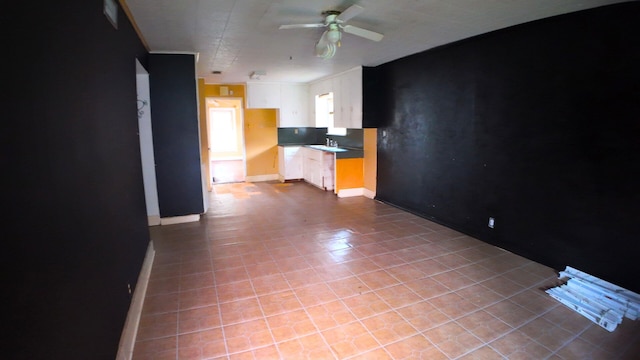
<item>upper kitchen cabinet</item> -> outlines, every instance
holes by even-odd
[[[279,114],[278,127],[306,127],[310,126],[308,107],[309,87],[307,84],[249,82],[247,85],[247,108],[251,108],[262,109],[266,108],[279,109]]]
[[[309,120],[308,108],[309,86],[305,84],[281,84],[280,89],[281,98],[278,127],[312,127]]]
[[[334,127],[339,128],[362,128],[362,68],[359,67],[343,73],[333,78],[334,106]]]
[[[247,108],[257,108],[261,109],[268,108],[280,108],[281,100],[281,88],[280,83],[263,83],[265,82],[255,83],[251,82],[247,84]]]
[[[338,128],[362,128],[362,93],[363,89],[362,82],[362,67],[358,67],[353,69],[315,82],[311,84],[309,89],[310,113],[312,117],[312,122],[315,122],[316,127],[326,127],[331,125],[323,122],[315,117],[317,97],[324,94],[333,93],[333,127]]]

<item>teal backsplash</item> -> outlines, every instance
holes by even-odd
[[[343,136],[335,135],[327,135],[327,128],[298,127],[300,128],[278,128],[278,145],[295,145],[318,144],[325,144],[327,138],[336,141],[340,147],[359,149],[363,148],[363,129],[347,129],[347,135]]]

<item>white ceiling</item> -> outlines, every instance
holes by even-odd
[[[624,1],[618,0],[355,0],[348,1],[331,0],[125,0],[151,52],[189,52],[198,54],[197,75],[209,83],[242,83],[248,81],[251,71],[264,71],[261,81],[307,82],[360,65],[374,66],[445,44],[498,29],[538,19]],[[384,34],[382,41],[375,42],[349,34],[343,34],[342,45],[331,60],[315,57],[314,45],[325,29],[315,28],[278,30],[280,24],[314,23],[323,22],[322,12],[326,10],[343,10],[355,3],[363,7],[364,11],[347,23]],[[215,70],[223,71],[221,75],[211,74]]]

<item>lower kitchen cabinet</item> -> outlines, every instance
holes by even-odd
[[[335,165],[334,154],[330,152],[302,147],[303,161],[303,172],[304,180],[324,190],[334,190],[334,167]]]
[[[279,180],[282,182],[288,180],[303,179],[303,148],[300,146],[278,146],[279,166]]]

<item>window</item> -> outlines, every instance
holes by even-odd
[[[327,127],[327,134],[332,135],[346,135],[348,129],[344,128],[338,128],[334,127],[334,117],[333,94],[332,92],[320,95],[317,95],[315,100],[316,106],[316,127]]]
[[[211,152],[233,152],[237,151],[238,147],[236,132],[235,109],[220,109],[210,108],[210,120]]]

